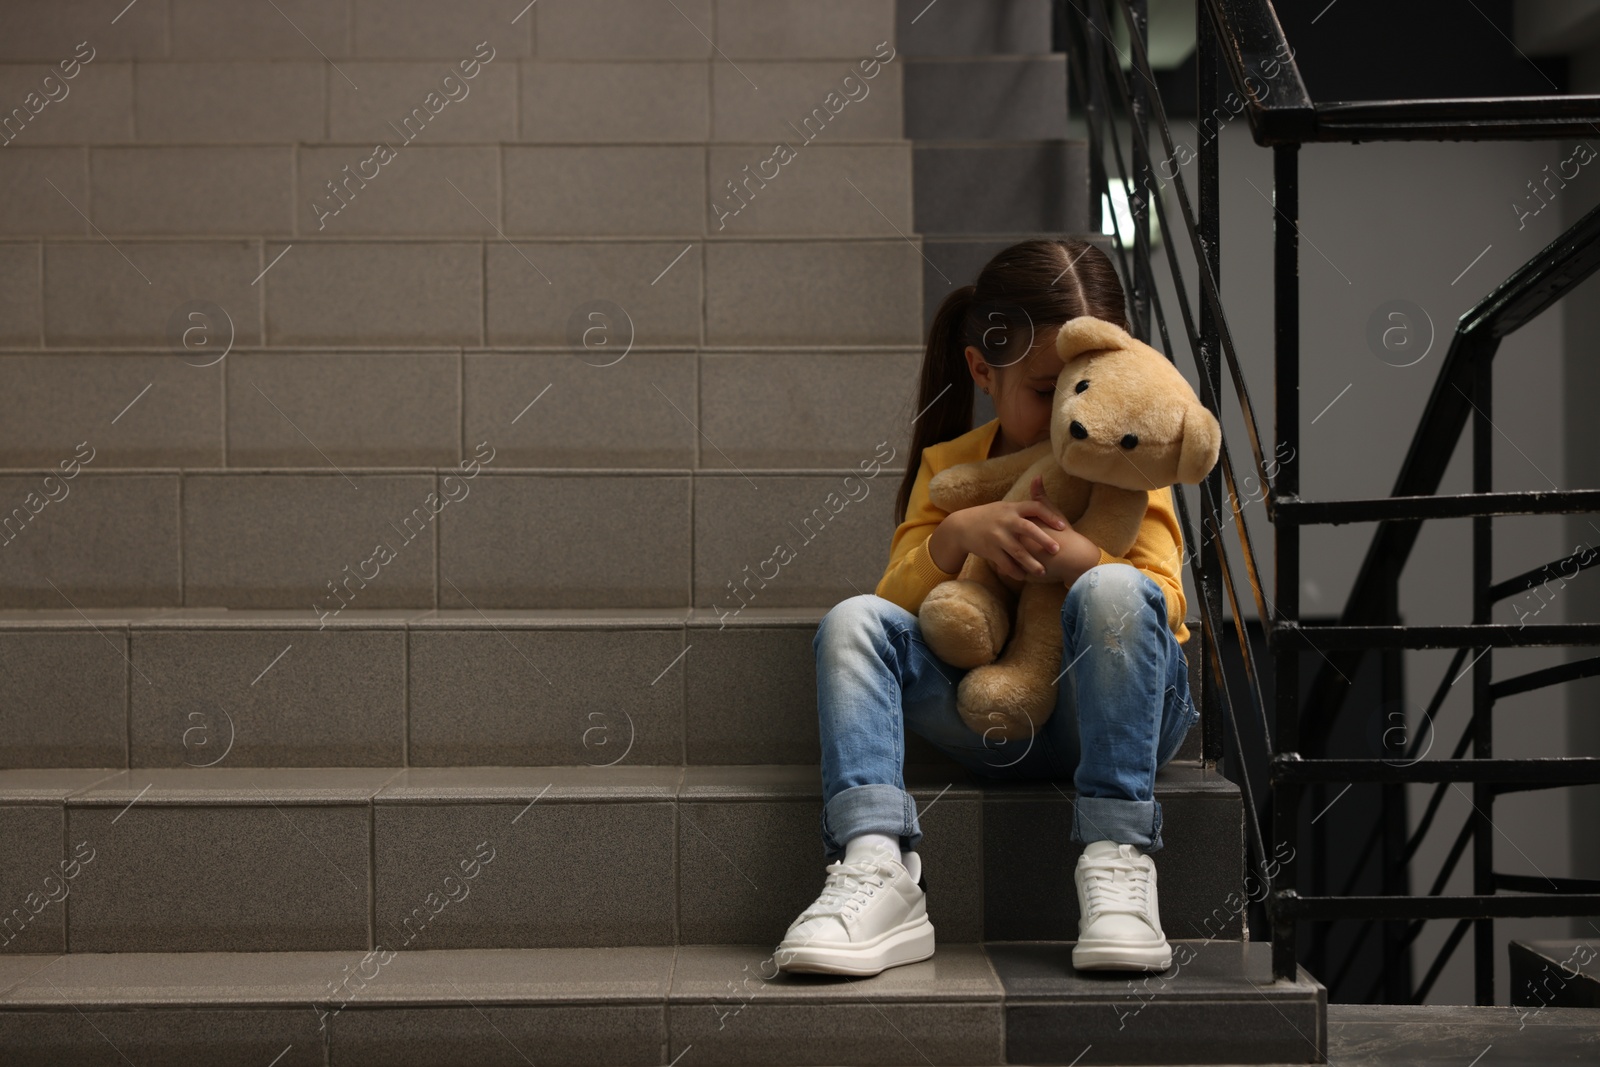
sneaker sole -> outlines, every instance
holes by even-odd
[[[779,970],[789,972],[822,973],[856,976],[873,976],[890,967],[922,961],[931,957],[935,949],[934,927],[924,914],[919,920],[887,931],[872,942],[846,947],[811,945],[788,947],[780,944],[777,953]]]
[[[1171,965],[1172,953],[1170,945],[1164,942],[1158,946],[1101,942],[1079,942],[1072,951],[1072,962],[1075,968],[1082,970],[1145,970],[1164,971]]]

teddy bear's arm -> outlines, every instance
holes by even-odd
[[[1149,504],[1149,494],[1142,490],[1130,490],[1103,483],[1095,483],[1091,489],[1087,508],[1073,526],[1075,531],[1082,534],[1113,556],[1125,556],[1135,543]]]
[[[1032,499],[1032,482],[1036,476],[1043,476],[1046,495],[1057,508],[1061,508],[1068,498],[1065,489],[1068,476],[1062,472],[1053,455],[1046,452],[1018,474],[1002,499],[1009,501],[1023,501]]]
[[[937,473],[929,482],[930,502],[947,512],[1002,500],[1021,474],[1049,453],[1051,443],[1047,440],[1013,453],[980,461],[958,464]]]

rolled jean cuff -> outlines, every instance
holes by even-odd
[[[824,854],[831,860],[842,859],[847,841],[864,833],[882,833],[899,836],[903,851],[915,851],[923,836],[917,823],[914,801],[909,792],[890,784],[865,784],[843,789],[823,805],[821,823]]]
[[[1084,844],[1100,840],[1109,840],[1137,845],[1143,852],[1156,852],[1164,846],[1161,837],[1162,814],[1161,803],[1156,800],[1141,801],[1108,797],[1088,797],[1080,795],[1075,798],[1071,841]]]

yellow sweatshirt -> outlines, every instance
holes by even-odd
[[[896,528],[891,544],[889,564],[876,589],[876,594],[914,613],[935,585],[958,576],[941,570],[928,553],[927,541],[947,512],[930,503],[928,485],[934,474],[953,465],[986,459],[1000,424],[998,417],[962,435],[923,450],[921,466],[909,496],[905,520]],[[1181,566],[1185,555],[1170,485],[1151,493],[1148,507],[1135,543],[1126,557],[1113,556],[1101,548],[1099,564],[1114,562],[1128,563],[1144,572],[1160,586],[1166,598],[1168,623],[1180,645],[1190,638],[1186,621],[1187,607],[1182,582]]]

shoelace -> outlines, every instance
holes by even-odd
[[[1085,870],[1085,893],[1090,915],[1119,912],[1147,917],[1148,895],[1150,871],[1146,865],[1118,858],[1101,859],[1088,865]],[[1122,879],[1115,877],[1119,870],[1128,876]]]
[[[850,863],[840,860],[827,865],[828,878],[818,899],[802,912],[797,922],[820,916],[829,915],[842,917],[846,908],[859,912],[865,900],[886,884],[882,867],[872,861],[866,860]]]

